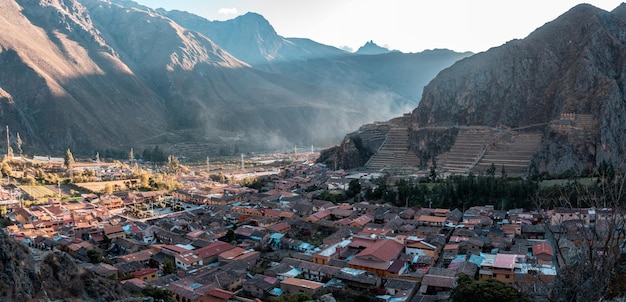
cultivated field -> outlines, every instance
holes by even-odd
[[[53,191],[48,188],[44,186],[34,186],[22,185],[24,186],[19,186],[20,189],[32,198],[35,199],[39,199],[49,197],[57,196],[58,192]]]

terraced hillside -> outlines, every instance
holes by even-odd
[[[525,133],[507,132],[509,133],[499,135],[499,139],[495,140],[491,145],[487,146],[486,151],[482,157],[471,171],[475,174],[485,173],[490,168],[492,164],[496,167],[496,173],[500,173],[503,166],[508,176],[521,176],[526,175],[533,156],[540,146],[542,135],[541,133]]]
[[[415,152],[409,150],[409,131],[407,123],[401,123],[391,127],[382,145],[366,164],[366,168],[375,170],[390,169],[408,169],[406,168],[415,169],[419,166],[419,160]]]
[[[436,161],[437,165],[441,173],[458,174],[469,174],[470,171],[482,157],[486,150],[488,144],[495,138],[496,130],[488,127],[466,127],[460,129],[456,141],[450,150],[437,156]]]

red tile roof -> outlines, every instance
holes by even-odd
[[[389,261],[397,258],[400,253],[404,247],[403,245],[393,240],[386,239],[376,242],[372,246],[367,248],[354,257],[367,258],[373,257],[380,261]]]
[[[550,256],[554,256],[554,252],[550,244],[546,242],[542,242],[536,244],[532,246],[532,251],[533,255],[535,255],[546,254]]]
[[[221,253],[232,249],[236,247],[228,243],[220,241],[216,241],[205,247],[195,250],[195,253],[200,257],[204,259],[214,256],[215,256]]]

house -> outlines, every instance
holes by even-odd
[[[199,266],[204,264],[203,259],[199,257],[197,253],[193,251],[189,251],[189,252],[174,255],[175,259],[175,264],[176,268],[186,271],[190,269],[195,266]]]
[[[151,268],[146,268],[148,269],[144,269],[136,271],[130,273],[130,275],[134,277],[144,281],[145,282],[149,282],[154,280],[158,278],[158,273],[157,269]]]
[[[521,232],[522,234],[522,238],[527,239],[544,239],[546,231],[545,226],[544,224],[538,224],[534,225],[530,224],[525,224],[523,225],[522,226]]]
[[[89,269],[98,275],[103,277],[107,277],[112,276],[121,277],[121,272],[115,267],[109,264],[103,263],[98,263]]]
[[[335,277],[351,288],[365,290],[371,290],[380,287],[382,281],[381,277],[375,274],[362,270],[346,267],[338,272]]]
[[[331,259],[337,259],[347,251],[348,247],[352,241],[350,240],[344,240],[340,242],[330,246],[327,248],[313,255],[312,262],[319,264],[324,264],[324,265],[328,264]]]
[[[435,216],[425,215],[420,215],[417,221],[419,225],[429,226],[436,227],[442,227],[446,221],[446,217]]]
[[[282,222],[275,224],[267,228],[268,230],[269,231],[273,233],[278,233],[285,234],[291,230],[291,226],[289,223],[285,222]]]
[[[405,241],[405,253],[407,254],[420,255],[424,255],[434,257],[438,257],[438,248],[434,245],[426,241],[422,238],[420,238],[413,236],[409,236]]]
[[[224,302],[231,301],[231,298],[236,294],[232,292],[218,288],[213,288],[209,290],[208,290],[205,295],[199,297],[197,301],[200,302]]]
[[[388,278],[385,283],[383,287],[385,288],[386,294],[391,296],[399,300],[405,301],[409,301],[415,294],[418,287],[419,282],[414,281],[410,280],[406,280],[393,278]]]
[[[234,248],[229,250],[221,253],[218,256],[218,260],[222,266],[234,261],[243,260],[247,261],[249,264],[247,269],[251,269],[257,262],[260,258],[261,254],[257,251],[244,249],[239,247]]]
[[[499,253],[495,255],[489,254],[484,254],[484,259],[481,264],[481,268],[479,272],[479,276],[480,280],[485,280],[491,278],[493,278],[508,284],[513,284],[514,282],[516,264],[518,263],[526,257],[525,255],[507,254]]]
[[[151,257],[157,253],[157,250],[153,249],[145,249],[147,250],[138,251],[138,252],[120,256],[118,256],[117,261],[120,262],[134,262],[134,261],[146,263],[151,259]]]
[[[552,261],[554,256],[554,251],[551,245],[547,242],[539,242],[541,243],[534,244],[532,247],[532,252],[534,256],[538,259],[545,261]]]
[[[205,265],[210,264],[218,260],[218,255],[222,253],[230,250],[235,248],[234,246],[228,243],[220,241],[216,241],[205,247],[190,251],[185,251],[181,253],[174,255],[176,260],[176,267],[185,270],[187,270],[196,265]]]
[[[110,240],[112,240],[116,238],[122,238],[126,236],[126,234],[123,229],[122,226],[118,225],[112,225],[114,226],[109,226],[104,228],[103,231],[103,235]]]
[[[357,254],[349,261],[348,265],[349,267],[374,273],[384,278],[390,274],[388,270],[395,259],[397,259],[404,249],[403,245],[393,240],[385,239],[373,243],[374,244]]]
[[[363,215],[359,217],[352,220],[349,225],[353,227],[363,227],[367,224],[373,220],[373,219],[371,216],[367,215]]]
[[[312,296],[322,290],[324,284],[322,283],[301,279],[294,278],[288,278],[280,282],[280,287],[284,292],[293,294],[296,293],[305,293]]]
[[[243,282],[243,289],[247,292],[253,296],[261,299],[266,297],[273,288],[280,287],[280,281],[273,277],[268,276],[260,274],[256,274],[250,279],[248,279]]]
[[[426,274],[422,279],[420,288],[419,293],[424,295],[435,295],[439,292],[450,291],[455,287],[456,277],[438,275]]]

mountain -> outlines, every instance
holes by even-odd
[[[222,21],[210,21],[196,15],[187,12],[174,10],[168,11],[158,8],[158,12],[186,28],[202,33],[234,56],[255,67],[262,67],[268,63],[297,61],[315,58],[340,56],[346,54],[344,51],[303,38],[286,38],[279,36],[271,25],[262,15],[250,12],[230,20]]]
[[[469,54],[444,51],[432,53],[359,56],[303,38],[282,38],[261,15],[252,13],[227,21],[209,21],[185,12],[156,10],[125,0],[54,0],[46,1],[0,0],[0,67],[0,117],[10,129],[11,141],[19,132],[26,154],[61,154],[68,147],[76,154],[91,155],[99,151],[150,148],[158,145],[173,154],[203,158],[210,154],[224,154],[316,144],[328,145],[364,123],[386,119],[410,110],[416,105],[423,86],[441,70]]]
[[[382,47],[378,45],[372,41],[368,41],[355,52],[357,54],[369,55],[376,54],[382,54],[390,52],[388,48]]]
[[[557,173],[594,169],[603,161],[624,164],[622,159],[626,150],[626,107],[624,101],[626,94],[626,3],[610,12],[582,3],[541,27],[522,40],[513,40],[503,45],[463,59],[442,71],[424,88],[421,101],[409,117],[411,149],[421,161],[421,168],[427,167],[431,159],[451,150],[457,138],[468,129],[486,129],[493,132],[489,142],[485,142],[484,149],[487,153],[495,147],[506,147],[504,133],[511,138],[525,132],[537,133],[540,139],[530,164],[542,172]],[[434,139],[442,139],[442,135],[432,135],[443,130],[448,131],[448,144],[433,144]],[[469,162],[483,160],[479,158],[466,158]],[[360,159],[360,164],[368,159]]]

